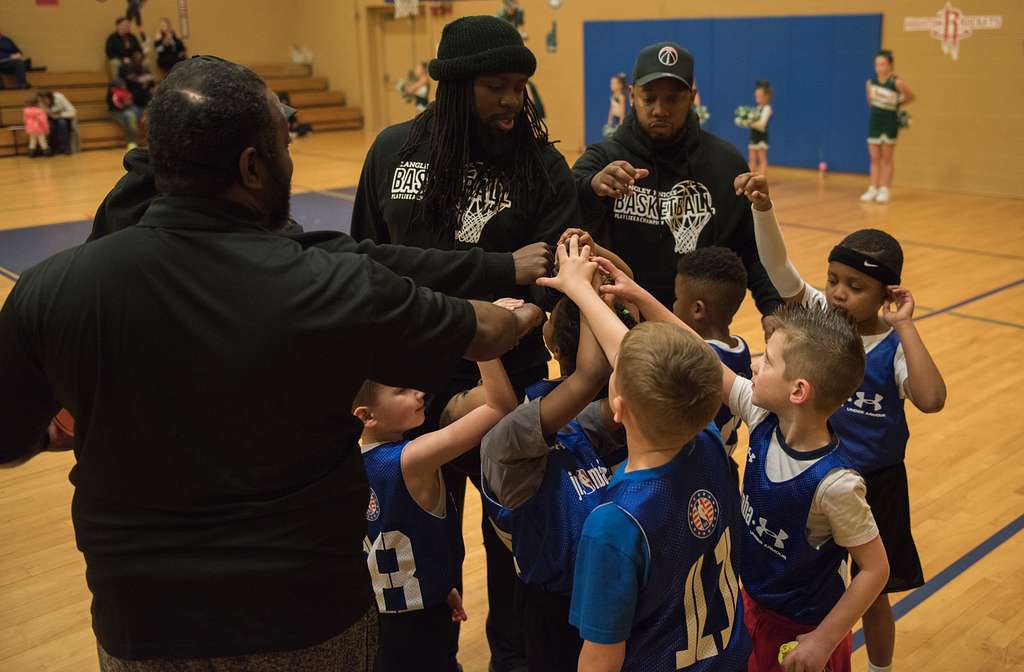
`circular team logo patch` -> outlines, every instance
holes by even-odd
[[[688,507],[688,524],[693,535],[699,539],[706,539],[712,534],[716,527],[719,515],[719,505],[713,494],[706,490],[702,489],[694,492],[691,496]]]
[[[658,58],[661,63],[666,66],[672,66],[676,64],[678,60],[678,52],[674,47],[666,46],[659,51]]]
[[[379,502],[374,490],[370,487],[370,496],[366,516],[367,521],[376,521],[379,517],[381,512]]]

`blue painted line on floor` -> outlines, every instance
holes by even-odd
[[[992,252],[928,242],[901,239],[900,243],[905,246],[909,245],[945,251],[961,253],[994,258],[1024,261],[1024,256],[1012,254]],[[787,221],[783,222],[779,220],[782,226],[832,233],[844,236],[849,235],[852,231],[828,227],[802,224]]]
[[[1007,284],[968,298],[947,306],[928,313],[915,319],[915,321],[925,320],[934,316],[949,312],[964,305],[986,298],[1015,287],[1024,284],[1024,278],[1022,278]]]
[[[962,556],[922,586],[911,592],[893,606],[893,618],[898,620],[907,614],[937,592],[946,586],[982,559],[1024,528],[1024,514],[1022,514],[970,551]],[[863,630],[857,630],[853,636],[853,651],[864,645]]]

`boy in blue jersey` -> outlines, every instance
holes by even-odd
[[[728,248],[713,246],[694,250],[679,257],[675,284],[675,301],[672,307],[672,312],[711,346],[724,364],[734,372],[748,379],[752,377],[750,352],[746,342],[741,338],[730,333],[729,327],[746,294],[747,274],[741,258]],[[714,421],[720,431],[728,452],[732,456],[737,444],[737,432],[740,418],[731,412],[727,404],[723,404]]]
[[[786,303],[840,310],[855,322],[866,354],[865,380],[829,420],[857,469],[865,476],[867,495],[890,561],[890,578],[883,592],[863,617],[870,672],[891,671],[896,629],[887,593],[914,589],[924,583],[920,560],[912,537],[907,476],[904,460],[909,433],[904,406],[905,397],[925,414],[942,410],[946,397],[946,385],[913,322],[914,298],[901,283],[903,255],[900,243],[887,233],[873,229],[859,230],[845,237],[829,254],[826,286],[824,294],[807,284],[789,261],[764,177],[747,173],[736,178],[737,193],[744,192],[752,203],[758,253],[769,275]]]
[[[409,441],[403,440],[405,432],[424,423],[424,392],[366,381],[354,401],[352,412],[363,422],[362,449],[370,490],[367,518],[368,535],[363,545],[379,611],[379,643],[376,667],[381,671],[418,670],[456,672],[457,623],[466,618],[456,586],[464,553],[460,525],[440,469],[442,465],[479,445],[484,435],[507,413],[516,407],[517,399],[500,359],[478,363],[483,384],[452,398],[443,413],[448,425]],[[541,312],[536,307],[514,299],[495,302],[508,308]]]
[[[609,384],[609,400],[614,420],[625,427],[629,459],[606,488],[605,503],[592,511],[583,525],[573,578],[570,622],[578,627],[584,641],[579,660],[580,670],[694,671],[743,669],[751,645],[742,621],[734,541],[742,526],[738,495],[720,436],[711,422],[721,403],[721,365],[711,348],[699,338],[673,325],[646,323],[628,331],[590,284],[597,266],[575,236],[558,249],[558,277],[538,279],[538,284],[561,290],[578,305],[614,368]],[[606,262],[621,278],[626,275]]]
[[[827,667],[834,672],[850,671],[850,629],[878,596],[888,576],[888,560],[866,499],[864,479],[856,472],[841,442],[828,425],[828,419],[859,384],[864,372],[864,353],[853,325],[841,313],[790,306],[775,314],[776,329],[768,339],[764,361],[753,380],[743,379],[721,364],[723,401],[749,425],[751,436],[744,481],[742,512],[747,529],[741,540],[744,593],[744,621],[755,643],[747,672],[817,672]],[[612,273],[613,284],[602,291],[634,301],[648,320],[677,321],[656,299],[626,277]],[[863,568],[847,588],[845,581],[847,550]],[[780,664],[778,657],[781,645],[796,639],[798,645]]]
[[[528,401],[503,418],[485,437],[481,447],[483,489],[494,525],[509,536],[521,584],[516,601],[523,628],[528,669],[532,672],[575,672],[582,642],[568,620],[573,570],[580,533],[588,513],[599,504],[612,472],[608,469],[624,457],[625,438],[611,416],[607,400],[592,401],[608,380],[609,368],[605,356],[575,304],[563,296],[544,327],[546,343],[558,359],[564,378],[556,381],[545,380],[527,389]]]

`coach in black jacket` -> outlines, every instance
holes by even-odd
[[[370,240],[356,241],[349,235],[336,231],[305,232],[296,221],[289,219],[276,231],[293,239],[303,247],[317,247],[333,253],[347,252],[366,255],[398,274],[409,277],[419,285],[453,296],[472,299],[498,295],[506,296],[518,292],[518,285],[531,285],[536,278],[548,274],[553,256],[549,247],[542,243],[530,244],[510,253],[486,252],[479,248],[455,251],[418,248],[404,245],[376,244]],[[148,150],[139,148],[126,153],[123,162],[126,172],[97,209],[88,241],[95,240],[138,223],[158,195]]]
[[[782,303],[757,257],[752,217],[747,201],[733,190],[734,177],[749,170],[747,164],[731,144],[701,129],[696,115],[692,110],[693,57],[686,50],[669,41],[645,47],[636,60],[631,98],[633,109],[611,138],[590,146],[572,168],[585,226],[600,244],[616,252],[632,267],[637,281],[667,306],[673,305],[677,257],[698,247],[717,245],[731,248],[745,261],[750,289],[762,314],[770,313]]]

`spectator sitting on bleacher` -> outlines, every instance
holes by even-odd
[[[26,105],[23,109],[23,119],[25,130],[29,139],[29,158],[35,158],[39,156],[52,156],[53,153],[46,138],[49,132],[49,126],[47,114],[40,106],[37,99],[26,100]]]
[[[304,137],[313,131],[311,124],[305,123],[300,123],[298,117],[298,112],[294,112],[288,117],[289,129],[289,134],[292,139]],[[281,103],[291,108],[290,92],[279,92],[277,94]]]
[[[177,62],[186,58],[186,49],[184,43],[177,35],[169,18],[161,18],[159,29],[156,37],[155,48],[157,55],[157,65],[165,76]]]
[[[50,132],[49,139],[51,148],[55,152],[61,152],[71,155],[75,144],[73,140],[77,111],[68,99],[60,92],[52,92],[48,90],[40,90],[37,99],[40,106],[46,111],[50,124]]]
[[[132,94],[136,106],[143,109],[147,107],[152,97],[152,92],[155,86],[155,81],[154,77],[144,62],[142,51],[134,51],[130,61],[119,68],[118,73],[118,78]]]
[[[30,87],[26,79],[26,74],[29,64],[20,50],[11,38],[0,33],[0,73],[15,75],[17,88],[26,89]],[[0,79],[0,89],[5,88],[2,79]]]
[[[105,49],[111,78],[115,80],[119,79],[119,70],[121,66],[131,61],[131,55],[136,51],[145,53],[142,45],[137,37],[131,31],[131,23],[126,17],[120,17],[115,21],[116,31],[108,36]]]
[[[136,106],[131,92],[117,83],[112,83],[108,86],[107,97],[107,103],[111,118],[122,127],[127,141],[127,148],[131,150],[137,147],[139,124],[142,114],[142,110]]]

